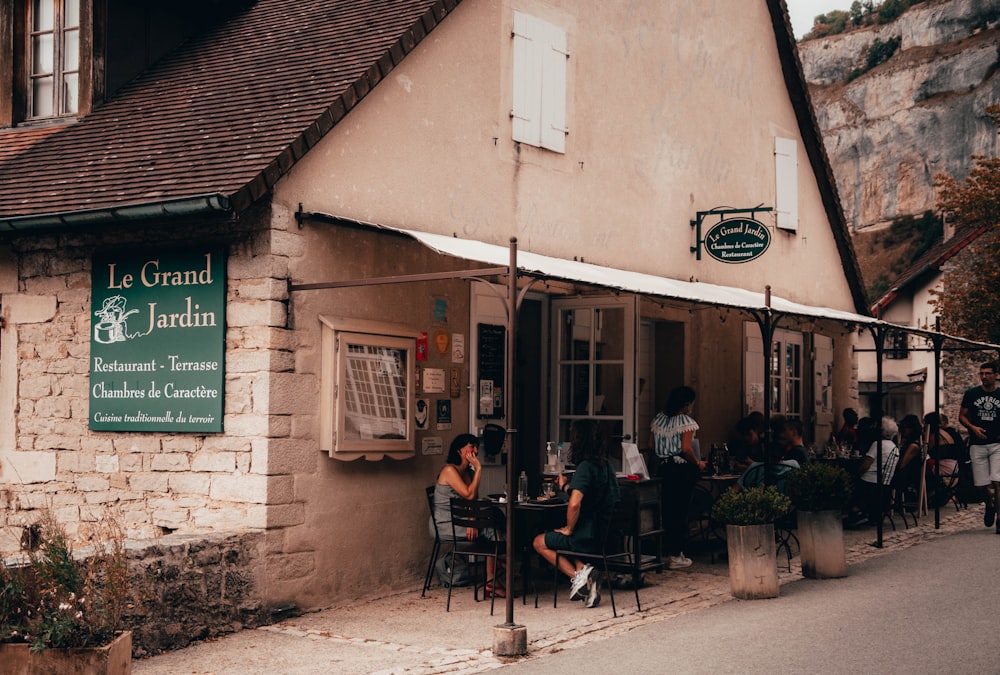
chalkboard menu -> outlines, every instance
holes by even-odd
[[[501,419],[504,415],[505,345],[505,326],[479,323],[478,328],[478,376],[479,380],[478,395],[478,418],[483,419]]]

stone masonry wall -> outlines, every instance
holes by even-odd
[[[172,535],[145,547],[130,547],[129,558],[135,581],[135,589],[144,601],[126,620],[126,627],[133,631],[133,654],[137,657],[153,655],[167,650],[183,648],[193,642],[268,623],[272,616],[266,605],[261,571],[263,535],[258,534],[218,534],[205,537],[197,535]]]
[[[291,476],[268,476],[268,439],[288,435],[291,415],[269,415],[271,373],[293,369],[293,340],[287,326],[287,262],[271,253],[270,206],[263,206],[240,222],[167,224],[163,227],[102,228],[98,233],[50,233],[10,236],[0,242],[10,248],[17,265],[17,293],[4,287],[4,316],[17,300],[29,306],[54,302],[53,316],[19,324],[9,318],[2,337],[5,348],[16,342],[16,372],[2,372],[2,378],[16,377],[16,409],[12,421],[0,409],[0,420],[13,427],[14,447],[0,447],[5,472],[0,479],[0,553],[17,550],[22,525],[36,520],[41,509],[49,509],[72,537],[83,522],[96,520],[107,506],[119,513],[130,539],[148,540],[171,533],[263,530],[267,525],[267,502],[286,505],[292,501]],[[91,432],[88,428],[88,414],[91,258],[96,249],[132,247],[154,251],[196,242],[228,244],[224,434],[191,434]]]

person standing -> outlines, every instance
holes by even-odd
[[[556,550],[577,551],[583,553],[597,553],[604,542],[599,540],[609,526],[612,510],[620,498],[615,471],[607,456],[605,440],[596,420],[582,419],[574,422],[571,431],[571,461],[576,467],[571,479],[562,474],[557,479],[559,489],[569,493],[565,526],[558,529],[537,535],[533,541],[533,547],[549,564],[556,565]],[[599,584],[593,566],[571,557],[559,556],[558,567],[571,581],[570,600],[576,599],[585,593],[584,600],[588,608],[596,607],[600,602]]]
[[[706,463],[698,459],[693,448],[693,439],[699,425],[691,416],[696,394],[692,388],[683,385],[671,391],[663,411],[658,413],[652,421],[650,443],[660,461],[658,476],[662,479],[661,523],[665,531],[665,544],[668,555],[668,569],[688,568],[693,562],[683,554],[689,532],[688,517],[691,500],[695,486]]]
[[[996,533],[1000,535],[1000,519],[996,519],[998,500],[1000,496],[1000,392],[997,385],[998,365],[994,360],[981,364],[979,374],[982,385],[966,390],[960,408],[959,421],[969,432],[970,457],[972,466],[974,485],[982,489],[985,502],[984,525],[989,528],[996,523]]]

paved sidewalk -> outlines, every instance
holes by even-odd
[[[365,598],[353,603],[303,615],[269,626],[248,630],[181,650],[133,662],[133,672],[139,675],[211,674],[220,675],[356,673],[431,675],[436,673],[477,672],[497,668],[517,659],[504,659],[492,655],[493,627],[505,622],[505,600],[498,599],[494,617],[489,616],[489,603],[473,602],[471,588],[455,588],[450,612],[445,612],[446,589],[436,586],[422,599],[419,590],[377,598]],[[606,588],[599,608],[587,609],[580,603],[566,601],[568,586],[561,589],[558,608],[552,608],[551,589],[543,590],[536,609],[531,596],[527,606],[515,599],[515,622],[527,627],[530,659],[624,633],[644,625],[731,601],[726,563],[711,563],[707,556],[693,556],[695,564],[686,570],[647,575],[647,586],[640,590],[643,612],[637,613],[633,591],[618,591],[615,596],[619,617],[614,619]],[[942,510],[941,529],[933,529],[933,513],[922,518],[919,526],[893,531],[886,525],[882,549],[874,548],[875,528],[845,532],[849,565],[952,533],[982,526],[982,506],[959,512],[950,506]],[[791,572],[785,571],[784,558],[779,555],[779,568],[782,584],[802,578],[797,558],[793,559]]]

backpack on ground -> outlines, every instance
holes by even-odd
[[[435,565],[441,586],[448,587],[449,583],[454,587],[460,587],[472,585],[476,580],[475,569],[464,556],[456,555],[453,551],[449,551],[444,555],[440,556]],[[454,565],[454,573],[450,570]]]

